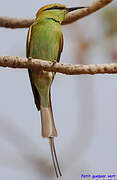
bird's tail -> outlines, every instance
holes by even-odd
[[[54,142],[54,138],[52,137],[50,137],[49,140],[51,152],[53,163],[55,171],[57,177],[62,176],[61,172],[58,161],[55,148]]]
[[[54,142],[54,137],[58,136],[57,135],[57,132],[54,121],[52,109],[50,96],[49,95],[49,100],[48,107],[45,107],[41,105],[41,115],[42,131],[42,135],[44,138],[48,138],[49,140],[51,153],[54,167],[55,171],[57,177],[62,176],[59,166],[59,164],[57,158],[55,147]]]

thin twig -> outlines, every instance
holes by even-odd
[[[107,74],[117,73],[117,63],[109,64],[102,64],[86,65],[82,65],[78,64],[76,65],[64,63],[55,63],[55,60],[54,63],[50,61],[46,61],[38,59],[30,59],[12,56],[0,56],[0,66],[4,67],[17,68],[27,68],[35,70],[43,70],[51,72],[57,72],[70,75],[88,74],[102,74],[109,73]]]
[[[97,0],[94,2],[86,8],[84,9],[78,10],[74,12],[69,13],[65,20],[64,20],[63,24],[68,24],[73,22],[88,15],[93,13],[98,10],[102,8],[113,1],[114,0]],[[11,28],[26,28],[30,26],[34,21],[34,19],[20,19],[16,18],[4,17],[0,17],[0,27]]]

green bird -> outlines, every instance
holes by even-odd
[[[26,52],[27,58],[32,57],[30,58],[40,59],[47,60],[45,61],[59,62],[61,53],[63,48],[63,35],[62,31],[61,24],[65,18],[65,17],[69,12],[85,7],[79,7],[67,8],[66,6],[59,4],[50,4],[43,7],[37,12],[36,17],[34,22],[30,27],[28,32],[26,48]],[[53,115],[51,101],[51,92],[50,90],[55,74],[54,72],[50,72],[35,70],[28,70],[31,84],[34,97],[34,100],[38,111],[40,110],[41,114],[42,134],[43,138],[48,138],[49,140],[53,162],[53,163],[57,177],[60,175],[61,177],[61,172],[59,166],[55,149],[54,143],[54,139],[57,135],[57,131],[55,125]]]

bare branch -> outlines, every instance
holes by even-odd
[[[49,61],[46,61],[38,59],[30,59],[18,57],[12,56],[0,56],[0,66],[4,67],[17,68],[23,68],[35,69],[43,70],[51,72],[57,72],[70,75],[88,74],[103,74],[107,73],[109,74],[113,73],[117,73],[117,63],[109,64],[105,64],[83,65],[76,65],[64,63],[57,63]]]
[[[112,2],[114,0],[97,0],[91,4],[92,5],[88,6],[88,8],[83,9],[73,12],[69,13],[69,14],[64,21],[63,24],[68,24],[73,22],[90,14],[91,14],[96,11],[102,8],[106,5]],[[4,17],[0,17],[0,27],[11,28],[26,28],[30,26],[34,21],[34,19],[20,19],[14,18]]]
[[[34,21],[34,19],[20,19],[16,18],[4,17],[0,17],[0,27],[11,28],[15,29],[16,28],[28,28]]]
[[[64,24],[69,24],[78,20],[84,17],[93,13],[102,8],[113,1],[114,0],[97,0],[94,2],[87,8],[79,10],[69,13],[69,15],[68,15],[63,23]]]

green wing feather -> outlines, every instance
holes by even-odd
[[[62,50],[63,50],[63,33],[60,39],[59,45],[59,49],[57,61],[59,62]]]
[[[37,108],[38,112],[40,109],[40,100],[39,91],[38,93],[37,89],[34,84],[32,78],[31,74],[31,70],[28,70],[29,77],[32,89],[32,90],[34,97],[35,104]],[[28,33],[26,45],[26,53],[27,59],[29,57],[30,53],[30,44],[31,40],[32,26],[30,26]]]

